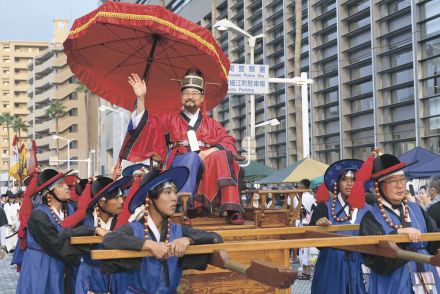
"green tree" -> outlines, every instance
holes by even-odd
[[[20,140],[21,136],[21,132],[27,132],[28,128],[26,124],[22,119],[21,117],[15,117],[13,120],[12,124],[12,128],[15,133],[18,134],[18,143]]]
[[[10,157],[11,140],[10,142],[10,129],[12,125],[14,120],[14,116],[8,112],[9,113],[4,113],[0,115],[0,125],[6,125],[7,129],[7,139],[8,153]],[[10,179],[9,175],[10,165],[10,158],[8,158],[8,187],[9,189]]]
[[[56,120],[55,121],[56,130],[55,130],[57,137],[59,134],[59,118],[62,117],[68,113],[65,111],[65,107],[61,101],[55,100],[50,103],[50,104],[47,110],[46,109],[46,114],[52,119]],[[59,141],[57,138],[56,143],[57,159],[59,159]]]

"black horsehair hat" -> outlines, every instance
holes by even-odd
[[[57,184],[55,183],[73,171],[71,170],[70,170],[65,173],[60,173],[53,169],[48,169],[44,170],[38,174],[38,179],[37,181],[38,185],[35,192],[40,192],[46,189],[50,190],[54,188],[54,184]]]
[[[389,154],[382,154],[374,159],[372,172],[371,179],[374,180],[378,180],[395,172],[402,170],[407,167],[418,162],[416,161],[408,164],[404,162],[401,162],[398,158],[393,155]]]
[[[128,186],[132,184],[132,180],[131,177],[123,177],[115,181],[108,177],[97,177],[93,182],[91,186],[91,193],[93,197],[88,206],[89,211],[93,209],[96,204],[101,198],[105,198],[108,200],[119,196],[123,196],[122,191],[120,191],[124,189]]]

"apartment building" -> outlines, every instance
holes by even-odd
[[[295,24],[295,1],[233,0],[165,0],[167,8],[210,29],[216,21],[226,18],[253,36],[263,33],[266,37],[257,40],[255,48],[255,63],[269,65],[270,77],[283,78],[293,78],[295,61],[300,63],[301,72],[306,72],[313,80],[310,90],[310,135],[311,156],[329,164],[341,158],[366,158],[374,146],[397,156],[416,146],[420,146],[434,152],[440,153],[440,91],[439,87],[440,43],[440,5],[434,0],[302,0],[301,41],[301,51],[298,57],[294,56]],[[279,169],[302,158],[302,125],[300,96],[294,85],[270,84],[270,94],[255,97],[256,124],[276,117],[281,123],[278,127],[267,126],[256,129],[257,160]],[[236,138],[239,146],[243,137],[249,134],[249,95],[229,95],[213,112],[213,116],[223,124]],[[249,63],[249,49],[246,38],[233,32],[212,30],[215,36],[232,63]],[[160,4],[158,0],[145,1],[126,1],[131,3]]]
[[[39,54],[48,47],[48,42],[7,41],[0,41],[0,96],[1,98],[0,113],[9,113],[16,117],[20,117],[25,122],[28,114],[27,104],[29,100],[27,95],[28,83],[28,66],[32,61],[33,57]],[[8,133],[6,125],[0,126],[1,153],[0,164],[0,173],[6,173],[8,170],[8,163],[10,160],[12,139],[16,134],[10,127],[10,137],[8,141]],[[21,141],[25,143],[27,136],[27,132],[20,132]]]
[[[29,125],[33,126],[29,130],[30,137],[35,136],[38,148],[37,160],[43,168],[50,167],[65,171],[69,168],[76,171],[82,177],[87,177],[93,170],[94,161],[87,162],[87,158],[95,158],[96,149],[98,145],[98,114],[99,98],[86,91],[81,91],[80,84],[70,70],[63,49],[62,43],[68,35],[69,30],[66,20],[54,20],[54,38],[48,48],[35,57],[33,63],[29,64],[28,68],[30,72],[28,79],[30,86],[27,91],[30,100],[27,107],[30,112],[27,118]],[[66,114],[58,119],[58,130],[55,119],[49,117],[47,111],[53,101],[60,101],[65,107]],[[53,138],[57,132],[60,138]]]

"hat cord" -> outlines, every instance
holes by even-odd
[[[375,181],[374,183],[376,195],[378,201],[378,205],[380,209],[380,211],[385,221],[393,228],[397,230],[397,229],[405,227],[402,225],[404,224],[396,225],[394,224],[388,216],[384,208],[384,206],[382,202],[382,198],[379,187],[378,181]],[[409,215],[408,200],[408,196],[406,192],[403,200],[404,208],[404,219],[405,223],[409,223]]]
[[[49,208],[51,214],[56,223],[60,226],[62,226],[60,218],[55,215],[54,209],[51,203],[51,198],[49,197],[47,197],[47,204]],[[61,201],[62,206],[62,210],[65,218],[68,216],[67,211],[68,210],[63,207],[63,203]]]
[[[150,202],[149,197],[146,197],[145,199],[144,218],[144,226],[145,240],[148,240],[148,222],[149,210]],[[167,243],[169,242],[170,234],[170,224],[169,217],[164,217],[161,213],[162,218],[167,224],[167,230],[166,234],[165,243]],[[153,200],[153,205],[155,206],[157,211],[160,213],[156,205]],[[157,242],[160,242],[160,240],[157,240]]]
[[[98,203],[95,207],[95,211],[97,216],[97,227],[101,227],[102,228],[101,218],[100,215],[101,211],[99,206]]]
[[[353,210],[350,206],[349,209],[349,214],[342,218],[337,217],[335,213],[335,210],[337,198],[337,182],[334,183],[332,199],[331,212],[333,219],[337,221],[338,222],[344,222],[350,219],[351,220]]]

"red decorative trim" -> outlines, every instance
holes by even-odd
[[[376,179],[380,177],[391,173],[402,169],[406,167],[407,165],[407,163],[403,162],[399,162],[401,163],[392,166],[388,168],[374,174],[372,174],[371,178],[374,179]]]
[[[65,173],[58,173],[58,175],[57,175],[41,185],[37,187],[34,194],[35,194],[42,191],[42,190],[46,188],[53,183],[61,178],[65,176],[71,172],[73,171],[71,170]]]

